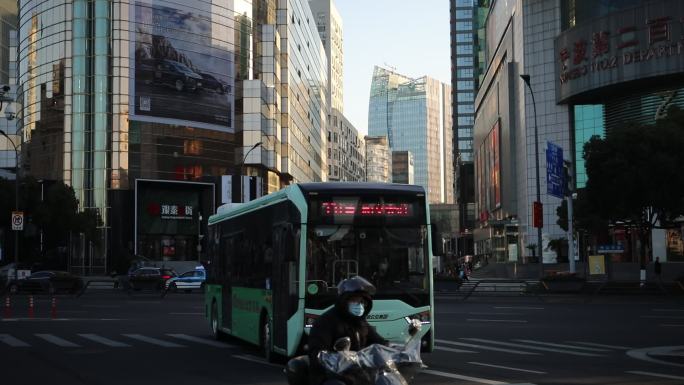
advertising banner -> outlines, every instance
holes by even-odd
[[[207,9],[203,12],[201,4],[191,7],[160,0],[137,1],[131,9],[132,38],[131,51],[131,119],[143,121],[185,125],[234,133],[234,85],[233,20],[226,9],[205,4]]]

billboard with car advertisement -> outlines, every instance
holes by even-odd
[[[232,11],[224,6],[213,5],[211,1],[192,2],[192,7],[160,0],[139,0],[131,8],[131,81],[130,115],[133,120],[185,125],[234,133],[234,81],[233,24]]]

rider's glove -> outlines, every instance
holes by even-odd
[[[414,336],[422,329],[422,325],[420,320],[414,319],[412,319],[409,328],[409,332],[410,336]]]

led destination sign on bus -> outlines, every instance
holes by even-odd
[[[320,214],[323,216],[358,216],[379,217],[383,216],[388,217],[407,217],[412,215],[411,210],[411,205],[407,203],[363,203],[359,205],[355,203],[327,202],[321,202]]]

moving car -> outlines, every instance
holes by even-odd
[[[172,278],[166,281],[166,286],[167,290],[177,291],[178,290],[185,290],[187,293],[193,289],[197,289],[204,290],[204,285],[206,278],[206,274],[205,269],[201,267],[194,270],[186,272],[177,277]]]
[[[30,292],[47,291],[50,295],[61,291],[68,291],[73,293],[79,291],[83,286],[83,280],[79,277],[64,271],[40,271],[34,273],[27,277],[16,281],[10,282],[9,287],[10,293],[15,294],[24,291]]]
[[[173,270],[165,268],[149,267],[142,267],[129,273],[128,278],[128,282],[131,288],[135,290],[150,289],[160,290],[165,287],[165,283],[167,280],[177,276],[177,274]]]
[[[178,91],[198,91],[202,86],[203,78],[192,70],[182,63],[165,59],[143,59],[138,65],[136,77],[137,75],[147,84],[156,84],[171,87]]]
[[[202,83],[202,89],[212,90],[220,94],[230,93],[230,87],[227,83],[223,81],[218,79],[212,75],[207,73],[200,73],[201,77],[203,78]]]

